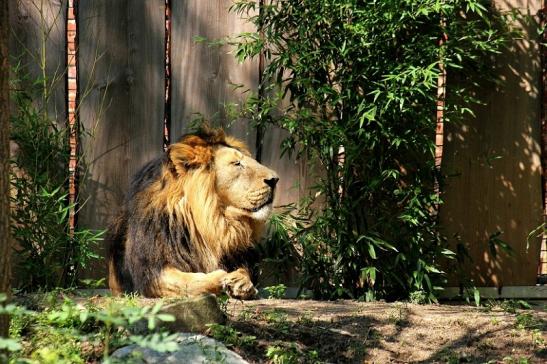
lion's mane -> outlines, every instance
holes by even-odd
[[[221,130],[205,128],[195,134],[186,135],[170,146],[164,155],[146,164],[133,178],[120,213],[110,228],[107,239],[110,243],[109,256],[109,284],[114,293],[127,292],[138,292],[151,297],[158,295],[157,281],[164,266],[172,266],[184,272],[210,272],[217,269],[232,270],[243,265],[248,265],[255,260],[254,243],[263,228],[262,224],[247,218],[230,219],[229,215],[224,213],[222,204],[215,190],[214,177],[211,166],[215,146],[226,146],[234,148],[247,155],[251,154],[242,142],[227,136]]]

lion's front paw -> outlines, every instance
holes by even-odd
[[[222,286],[226,293],[230,296],[234,298],[241,299],[251,299],[258,293],[254,286],[251,280],[247,271],[241,268],[237,270],[229,273],[222,279]]]

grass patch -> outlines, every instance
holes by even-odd
[[[10,328],[11,352],[9,363],[42,363],[46,364],[69,363],[108,362],[111,353],[120,347],[132,344],[162,352],[177,350],[175,337],[159,327],[159,323],[174,320],[173,316],[161,312],[162,302],[160,301],[153,305],[140,306],[137,297],[129,296],[118,298],[106,298],[98,304],[89,299],[82,305],[65,296],[59,299],[58,291],[52,294],[37,295],[31,300],[32,310],[27,309],[21,305],[13,304],[3,305],[0,300],[0,313],[8,313],[11,317]],[[7,358],[0,357],[0,362],[8,362]]]
[[[238,347],[250,347],[256,344],[256,336],[245,335],[238,331],[234,328],[228,325],[216,324],[208,324],[208,335],[219,341],[223,342],[226,346],[231,348]]]

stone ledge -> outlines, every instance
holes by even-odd
[[[236,364],[249,364],[243,358],[234,352],[227,349],[225,345],[215,340],[205,336],[186,333],[180,333],[176,340],[180,349],[170,353],[163,353],[148,349],[139,348],[137,345],[132,345],[118,349],[113,353],[111,357],[114,361],[125,362],[129,362],[137,364],[192,363],[213,363]]]

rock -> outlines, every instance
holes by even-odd
[[[202,333],[207,330],[207,325],[213,323],[224,324],[226,321],[226,316],[219,306],[215,295],[203,295],[193,298],[165,299],[160,313],[167,313],[172,315],[176,318],[174,322],[159,322],[159,327],[172,332],[187,332]],[[145,319],[132,327],[131,331],[135,333],[139,333],[143,334],[147,332],[147,324]],[[141,299],[140,305],[153,305],[159,300],[155,299]]]
[[[162,312],[171,314],[176,317],[174,322],[169,322],[164,324],[167,329],[174,332],[178,331],[195,332],[204,332],[207,328],[207,324],[215,323],[224,324],[226,321],[226,316],[219,306],[215,295],[204,295],[196,298],[190,299],[179,300],[175,302],[168,303],[162,308]]]
[[[225,345],[211,338],[198,334],[184,333],[180,333],[176,340],[180,348],[176,351],[168,353],[162,353],[154,350],[141,348],[136,345],[132,345],[118,349],[111,356],[114,362],[120,362],[124,363],[129,362],[137,364],[147,364],[196,363],[213,363],[236,364],[249,364],[243,358],[234,352],[226,348]]]

